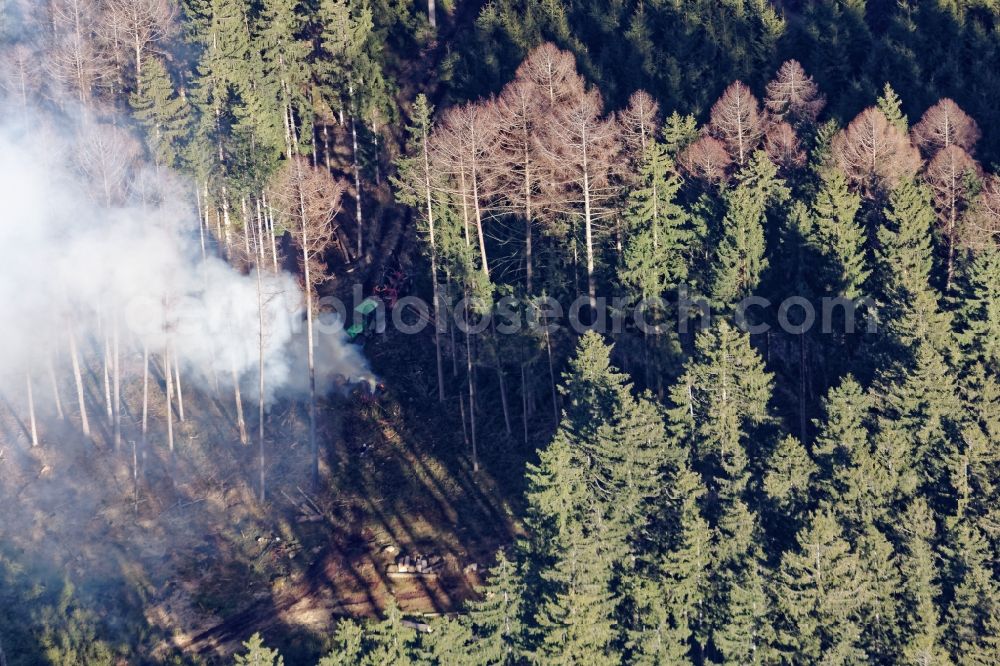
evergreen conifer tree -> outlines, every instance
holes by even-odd
[[[895,385],[888,391],[880,422],[881,436],[894,442],[894,447],[903,456],[897,463],[904,467],[897,470],[901,477],[909,478],[899,487],[905,493],[912,483],[920,483],[933,496],[938,496],[942,501],[953,496],[950,462],[960,450],[961,405],[948,367],[939,353],[927,342],[916,349],[916,364],[900,383]]]
[[[531,533],[529,556],[534,575],[538,581],[535,603],[533,657],[538,662],[555,666],[574,664],[613,664],[617,661],[612,645],[615,636],[614,601],[611,591],[611,557],[604,539],[603,517],[595,504],[584,474],[565,438],[557,433],[556,439],[541,453],[539,465],[529,467],[526,523]]]
[[[812,207],[817,235],[822,251],[830,263],[830,277],[828,286],[834,291],[834,295],[842,295],[849,299],[857,299],[866,293],[865,284],[870,273],[866,252],[866,235],[864,227],[856,218],[861,204],[860,196],[850,191],[846,177],[838,169],[830,168],[823,173],[822,184]]]
[[[974,520],[966,519],[960,521],[949,530],[948,546],[951,562],[951,577],[954,582],[953,598],[947,610],[944,641],[955,664],[962,666],[979,666],[995,662],[1000,656],[996,646],[989,641],[991,615],[996,612],[1000,590],[991,570],[991,546]]]
[[[473,637],[469,626],[460,620],[445,617],[432,622],[428,631],[419,635],[419,647],[414,650],[415,662],[421,666],[477,666],[481,663],[472,650]]]
[[[882,94],[877,101],[877,108],[882,112],[892,125],[896,127],[901,132],[905,134],[909,131],[909,124],[907,116],[902,112],[902,102],[898,95],[890,84],[886,82],[883,88]]]
[[[262,9],[257,43],[260,49],[263,80],[259,82],[265,102],[262,112],[262,138],[283,151],[301,149],[300,143],[312,144],[312,101],[310,97],[312,74],[309,58],[312,52],[312,44],[301,36],[306,26],[305,16],[300,7],[300,0],[266,0]]]
[[[752,293],[759,284],[762,275],[768,264],[765,254],[766,249],[764,229],[767,221],[766,214],[771,206],[782,203],[788,198],[789,192],[777,174],[777,169],[763,151],[758,151],[739,175],[739,183],[726,193],[726,213],[722,223],[722,234],[715,257],[712,295],[718,303],[729,306]]]
[[[264,645],[262,637],[259,633],[255,633],[250,639],[243,643],[246,652],[235,655],[235,662],[237,666],[284,666],[284,661],[277,651],[268,648]]]
[[[485,666],[502,666],[515,663],[520,658],[523,627],[522,608],[526,591],[516,564],[508,558],[502,548],[497,554],[496,562],[491,569],[487,584],[481,591],[482,599],[471,603],[469,607],[469,619],[476,640],[474,651],[476,662]]]
[[[701,332],[696,340],[695,353],[686,366],[684,374],[672,390],[671,398],[675,406],[671,413],[671,420],[680,444],[691,448],[697,461],[707,464],[714,480],[709,489],[717,489],[724,500],[740,496],[745,488],[747,472],[746,432],[752,427],[768,420],[768,403],[770,399],[772,375],[765,371],[762,359],[750,345],[749,336],[740,332],[724,320],[720,320],[714,327]]]
[[[685,466],[672,475],[668,492],[671,519],[667,542],[660,566],[665,607],[670,624],[662,646],[664,658],[671,663],[681,662],[688,653],[691,639],[703,647],[707,639],[707,625],[706,610],[711,558],[711,531],[699,508],[699,500],[705,493],[704,485],[698,474]]]
[[[812,447],[819,469],[813,495],[841,517],[845,524],[857,528],[873,518],[873,513],[882,503],[882,499],[874,495],[866,477],[872,472],[870,447],[872,410],[872,399],[851,375],[847,375],[839,386],[831,389],[823,404],[824,418],[817,423],[818,433]]]
[[[918,342],[928,340],[940,353],[949,353],[952,348],[950,316],[940,310],[938,294],[931,284],[932,258],[931,236],[934,214],[926,189],[910,181],[903,181],[891,194],[885,213],[886,223],[878,230],[881,309],[880,317],[886,330],[905,349],[915,348]]]
[[[156,163],[168,167],[175,168],[181,166],[182,157],[190,128],[191,117],[189,105],[183,96],[176,94],[169,75],[161,60],[154,57],[147,59],[138,83],[138,88],[130,99],[135,118],[144,129],[148,146]]]
[[[410,666],[415,663],[412,657],[416,636],[415,631],[403,624],[403,613],[391,597],[384,612],[385,616],[383,620],[372,627],[365,637],[368,645],[361,666]]]
[[[712,644],[722,657],[723,664],[760,664],[773,663],[775,655],[773,648],[775,637],[771,603],[765,588],[766,572],[762,546],[763,536],[759,529],[757,517],[740,499],[727,505],[724,509],[715,532],[715,542],[713,562],[709,572],[709,583],[712,594]]]
[[[764,479],[764,491],[788,519],[794,523],[798,514],[808,506],[810,495],[810,490],[813,486],[812,480],[818,469],[816,465],[803,445],[793,435],[782,439],[769,459]]]
[[[797,537],[797,549],[783,553],[778,574],[776,596],[784,622],[779,640],[791,660],[809,663],[842,664],[865,663],[867,658],[861,647],[861,614],[870,594],[857,553],[852,549],[834,515],[826,509],[815,513]]]
[[[667,287],[681,283],[687,276],[687,253],[690,233],[686,227],[686,212],[674,201],[682,182],[663,144],[651,140],[645,152],[639,186],[631,192],[626,212],[629,239],[624,253],[624,264],[620,273],[622,281],[629,286],[642,298],[659,297]]]
[[[980,362],[991,368],[994,375],[1000,374],[1000,248],[988,247],[978,254],[969,269],[968,287],[960,305],[958,318],[961,331],[959,337],[967,363]]]
[[[943,629],[937,603],[940,592],[938,585],[938,573],[933,545],[936,530],[932,511],[921,499],[917,499],[910,506],[902,528],[905,532],[904,549],[901,561],[904,589],[903,618],[906,630],[903,640],[902,656],[908,663],[927,664],[948,664],[948,658],[942,647]]]
[[[891,663],[898,660],[900,648],[899,595],[902,585],[897,556],[892,544],[874,522],[867,522],[855,530],[857,534],[857,552],[861,569],[865,576],[865,584],[869,593],[862,608],[862,631],[861,644],[871,660],[880,663]]]
[[[318,666],[353,666],[361,663],[363,656],[363,649],[364,633],[361,627],[352,619],[343,619],[338,622],[333,638],[333,648],[329,654],[325,656],[319,661]]]
[[[689,145],[698,138],[697,121],[693,115],[681,115],[675,110],[665,121],[662,131],[666,152],[672,157],[676,157]]]

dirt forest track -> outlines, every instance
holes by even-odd
[[[224,658],[232,653],[247,637],[256,632],[268,634],[270,629],[292,627],[317,634],[331,634],[338,619],[346,617],[378,617],[388,595],[409,615],[418,616],[458,612],[462,600],[474,594],[473,588],[481,582],[476,574],[464,574],[451,557],[447,571],[434,580],[400,580],[389,583],[382,573],[387,558],[371,551],[347,553],[332,544],[320,553],[301,578],[273,597],[260,600],[220,622],[197,633],[175,636],[170,647],[189,655],[197,655],[205,659]]]
[[[324,422],[324,441],[331,441],[328,463],[335,472],[328,491],[306,495],[293,476],[283,490],[276,490],[264,523],[292,525],[291,533],[274,528],[253,533],[254,551],[242,560],[257,563],[265,574],[248,578],[239,570],[232,574],[220,560],[188,567],[177,565],[186,578],[159,602],[165,615],[185,618],[152,649],[153,656],[181,653],[211,662],[226,658],[256,631],[267,637],[303,636],[321,648],[322,637],[329,637],[340,617],[378,618],[391,601],[410,617],[460,612],[464,601],[475,596],[482,569],[489,565],[497,547],[508,543],[517,531],[494,480],[482,471],[476,476],[435,428],[441,417],[428,418],[433,410],[420,403],[400,403],[392,386],[407,379],[388,376],[389,394],[376,403],[348,399],[337,408],[343,426]],[[443,564],[434,576],[391,577],[387,571],[400,555],[419,553],[439,556]],[[411,352],[390,341],[382,341],[369,350],[376,365],[384,356]],[[299,521],[312,499],[316,522]],[[292,537],[301,544],[296,551],[277,544],[280,531],[283,545]],[[233,608],[225,600],[236,597],[249,602]],[[212,599],[207,610],[201,600],[207,596]]]
[[[330,599],[322,582],[327,575],[331,557],[336,557],[334,549],[330,547],[309,567],[304,581],[275,598],[259,601],[222,622],[190,637],[181,637],[174,641],[174,647],[188,654],[196,654],[206,657],[225,653],[233,646],[255,631],[265,631],[270,627],[285,621],[289,614],[317,616],[321,628],[332,626],[336,617],[360,614],[369,603],[366,595],[358,594],[351,597],[335,600]]]

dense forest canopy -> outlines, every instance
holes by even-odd
[[[410,3],[393,0],[9,0],[0,4],[3,182],[13,212],[0,227],[0,294],[16,305],[0,339],[0,495],[11,510],[0,526],[0,664],[285,663],[390,665],[639,664],[1000,664],[1000,263],[1000,8],[994,0],[667,1],[509,0]],[[443,527],[491,554],[482,578],[477,561],[403,554],[370,535],[372,523],[413,525],[430,514],[411,493],[439,506]],[[408,611],[390,576],[412,576],[436,602],[432,618]],[[326,332],[362,296],[393,324]],[[369,605],[355,613],[334,581],[347,570]],[[129,305],[142,296],[153,303],[149,326],[136,330]],[[326,594],[327,604],[299,622],[293,607]],[[202,568],[236,585],[210,595]],[[192,542],[217,529],[230,549]],[[164,551],[192,551],[182,568]],[[277,558],[300,578],[266,568]]]

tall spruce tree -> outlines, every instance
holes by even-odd
[[[623,282],[631,287],[640,298],[659,297],[669,286],[679,284],[687,277],[687,251],[690,238],[685,210],[674,201],[682,183],[665,146],[657,141],[650,141],[643,157],[639,186],[630,193],[626,211],[628,238],[620,275]]]
[[[542,463],[530,473],[529,522],[532,531],[529,566],[546,592],[540,596],[535,616],[541,628],[535,647],[539,659],[556,659],[556,654],[567,650],[579,659],[590,651],[595,659],[611,658],[612,620],[615,602],[612,594],[613,576],[623,578],[625,587],[642,580],[637,557],[653,548],[648,529],[653,507],[662,491],[662,471],[680,464],[680,456],[667,437],[661,411],[647,394],[634,399],[624,376],[610,364],[610,348],[593,332],[581,337],[576,355],[564,377],[565,414],[551,446],[542,453]],[[587,620],[598,630],[584,636],[580,623]]]
[[[246,652],[235,655],[235,664],[238,666],[284,666],[284,661],[277,651],[266,647],[260,634],[256,633],[249,639],[243,643]]]
[[[889,444],[901,457],[896,463],[901,485],[898,489],[907,494],[913,485],[918,484],[940,502],[950,502],[954,496],[951,480],[950,463],[961,449],[960,436],[962,419],[961,406],[955,385],[948,367],[941,355],[927,342],[916,347],[916,363],[900,383],[893,385],[886,393],[880,416],[880,441]]]
[[[853,377],[848,374],[839,386],[832,388],[823,403],[824,418],[816,423],[818,433],[811,449],[819,468],[812,495],[838,515],[846,525],[858,530],[884,508],[885,499],[875,494],[869,477],[872,473],[871,439],[873,401],[869,395]]]
[[[575,455],[585,466],[592,485],[607,491],[612,485],[613,469],[620,452],[609,430],[622,410],[634,404],[630,394],[631,387],[627,376],[611,365],[611,348],[595,332],[588,332],[579,339],[575,355],[570,361],[568,370],[564,374],[560,391],[563,397],[563,416],[559,428],[574,445]]]
[[[959,339],[963,348],[963,355],[967,363],[979,362],[990,368],[994,375],[1000,375],[1000,247],[987,247],[976,256],[969,269],[968,285],[959,307],[958,322],[960,330]]]
[[[788,659],[808,663],[841,664],[866,663],[866,656],[861,647],[861,622],[862,610],[870,595],[857,553],[846,539],[835,516],[826,509],[815,513],[797,537],[797,549],[783,553],[778,573],[776,595],[783,620],[779,640]]]
[[[332,640],[332,650],[318,662],[318,666],[353,666],[361,663],[364,652],[364,630],[352,619],[341,619],[337,624]]]
[[[992,572],[993,557],[990,544],[974,520],[966,519],[960,521],[949,530],[947,550],[950,557],[950,577],[954,583],[953,599],[947,609],[944,641],[955,664],[962,666],[980,666],[996,662],[1000,657],[995,635],[991,637],[991,618],[998,610],[998,596],[1000,588]]]
[[[877,252],[880,288],[880,315],[884,329],[904,350],[915,349],[916,343],[927,340],[941,353],[949,353],[953,349],[950,317],[939,308],[939,295],[931,284],[932,260],[931,231],[934,220],[934,212],[925,188],[907,180],[893,190],[884,213],[885,223],[878,231],[879,248]]]
[[[712,281],[712,295],[717,302],[726,306],[731,306],[741,299],[752,294],[768,264],[764,231],[767,221],[767,213],[770,208],[787,200],[789,191],[777,174],[777,169],[763,151],[758,151],[738,176],[738,184],[725,194],[726,210],[714,263],[714,273]]]
[[[361,666],[410,666],[414,664],[412,656],[416,639],[416,632],[404,623],[403,612],[391,597],[384,611],[384,619],[373,626],[365,635],[366,642],[365,655],[361,662]]]
[[[191,111],[185,97],[176,93],[169,74],[159,58],[152,57],[147,59],[138,83],[138,88],[130,99],[135,118],[145,131],[147,144],[154,159],[157,164],[173,168],[180,167],[191,127]]]
[[[812,206],[812,210],[817,236],[821,250],[829,262],[827,284],[834,294],[854,300],[866,294],[866,281],[871,272],[867,258],[865,229],[857,218],[861,203],[860,196],[850,191],[846,177],[837,168],[830,168],[823,172],[821,187]]]
[[[898,95],[889,82],[886,82],[883,87],[882,94],[877,100],[877,107],[891,124],[904,134],[909,131],[909,122],[907,117],[902,110],[902,102]]]
[[[251,45],[247,29],[248,7],[245,0],[210,0],[205,30],[197,35],[202,52],[197,67],[191,102],[198,113],[192,153],[198,178],[211,181],[211,192],[224,212],[227,235],[229,231],[229,208],[232,197],[230,185],[253,179],[241,171],[241,164],[249,170],[257,169],[246,161],[253,151],[249,147],[253,139],[252,107],[254,99]]]
[[[751,512],[742,500],[734,500],[725,507],[714,532],[713,560],[709,575],[709,583],[713,608],[709,620],[712,627],[711,640],[713,647],[721,655],[723,664],[760,664],[773,663],[775,655],[773,648],[775,637],[771,603],[765,587],[765,581],[767,576],[762,545],[763,535],[759,527],[757,514]]]
[[[902,576],[899,570],[899,559],[892,544],[874,522],[868,522],[856,529],[859,564],[865,576],[865,583],[868,594],[862,608],[862,629],[861,644],[869,659],[878,663],[893,663],[898,660],[900,649],[900,591],[902,587]]]
[[[938,604],[939,595],[937,557],[933,546],[936,530],[933,514],[927,504],[918,498],[910,505],[902,529],[905,535],[901,566],[903,577],[903,618],[905,629],[902,646],[902,655],[907,663],[924,664],[948,664],[948,658],[942,647],[943,629]]]
[[[482,599],[469,604],[469,620],[476,640],[473,654],[477,663],[486,666],[502,666],[517,663],[522,654],[523,622],[522,610],[525,600],[526,590],[516,564],[508,558],[502,548],[497,554],[496,562],[490,570],[487,584],[481,591]]]
[[[694,655],[699,655],[704,648],[708,636],[707,616],[709,570],[712,556],[711,532],[708,524],[702,515],[699,503],[706,491],[700,476],[685,465],[672,475],[667,493],[668,499],[669,531],[664,535],[666,543],[659,567],[661,572],[666,614],[669,619],[669,628],[665,633],[662,648],[664,660],[673,663],[681,662],[688,653],[692,640],[698,647]]]
[[[685,453],[668,437],[662,408],[648,392],[622,403],[615,415],[613,426],[605,431],[604,446],[609,452],[613,452],[609,491],[608,518],[613,528],[622,534],[622,539],[636,550],[649,542],[649,524],[656,505],[663,494],[664,471],[676,469],[683,464]]]
[[[800,513],[808,507],[810,499],[810,489],[814,487],[813,478],[817,473],[818,467],[802,444],[794,436],[787,436],[781,440],[769,459],[763,483],[765,493],[774,502],[784,518],[794,526]]]
[[[554,666],[576,664],[615,664],[618,660],[612,645],[615,637],[614,600],[610,587],[612,558],[604,538],[605,524],[581,468],[566,438],[557,433],[555,440],[541,453],[539,465],[529,467],[526,523],[531,533],[528,550],[530,580],[536,581],[534,605],[534,630],[530,645],[533,661]]]
[[[690,447],[700,465],[707,466],[711,490],[716,490],[724,501],[739,497],[745,489],[747,478],[747,435],[750,428],[769,420],[768,405],[771,395],[772,375],[765,371],[763,361],[750,344],[749,336],[739,331],[724,320],[720,320],[714,327],[701,332],[696,340],[695,353],[686,366],[684,374],[671,391],[673,405],[671,420],[680,445]]]
[[[681,115],[675,110],[666,120],[661,131],[667,153],[672,157],[679,155],[684,149],[698,138],[697,121],[693,115]]]
[[[309,59],[312,54],[312,45],[303,35],[306,25],[305,10],[300,0],[266,0],[261,11],[257,42],[260,50],[263,79],[259,83],[265,103],[262,112],[262,138],[289,154],[302,149],[302,143],[311,144],[313,103],[311,98],[312,70]]]
[[[473,638],[471,630],[467,624],[458,619],[445,617],[433,621],[426,632],[420,634],[418,647],[413,650],[415,663],[421,666],[478,666],[479,662],[473,651]]]

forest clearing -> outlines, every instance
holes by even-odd
[[[0,666],[194,664],[361,666],[518,666],[896,664],[980,666],[1000,663],[1000,115],[1000,8],[994,0],[619,0],[0,0]]]

